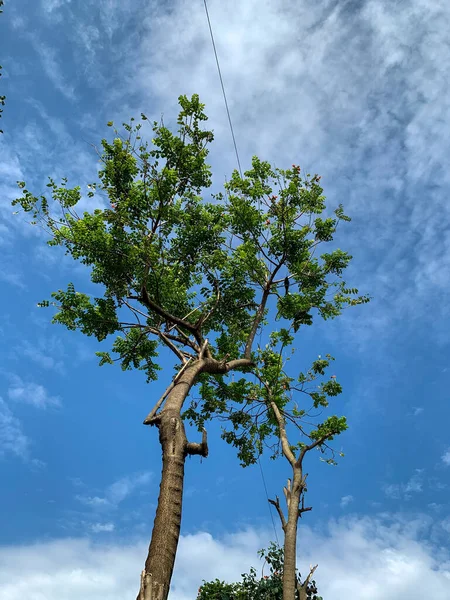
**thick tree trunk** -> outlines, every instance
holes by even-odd
[[[144,571],[141,577],[141,589],[136,600],[166,600],[168,595],[178,543],[181,523],[184,475],[185,461],[187,454],[207,454],[206,438],[201,445],[188,443],[183,422],[180,415],[183,402],[192,386],[198,373],[198,369],[187,369],[166,400],[165,406],[161,412],[154,420],[159,429],[159,435],[162,451],[162,471],[159,496],[150,545]]]
[[[296,558],[297,532],[299,513],[299,506],[302,487],[301,489],[302,481],[301,472],[295,471],[289,498],[288,511],[288,517],[285,528],[284,549],[283,589],[283,600],[295,600],[295,594],[297,586],[296,573]]]
[[[181,371],[179,377],[170,389],[161,412],[157,414],[159,401],[143,423],[152,424],[158,426],[163,461],[160,491],[152,535],[144,571],[141,574],[141,585],[137,600],[167,600],[179,538],[181,521],[185,459],[187,455],[200,455],[206,457],[208,453],[206,434],[204,430],[201,443],[188,442],[181,414],[183,404],[195,382],[198,375],[203,372],[214,373],[225,373],[234,368],[244,367],[253,364],[248,358],[228,362],[219,362],[209,358],[200,358],[197,362]]]
[[[159,426],[159,431],[163,457],[163,463],[159,497],[149,550],[145,565],[145,573],[150,575],[151,581],[151,595],[147,593],[143,600],[166,600],[173,571],[180,531],[182,511],[183,485],[187,442],[182,421],[179,415],[163,414]]]

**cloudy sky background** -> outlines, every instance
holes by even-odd
[[[347,456],[334,468],[310,456],[308,501],[314,508],[303,520],[299,538],[301,570],[318,561],[317,580],[325,600],[337,600],[350,591],[357,599],[410,600],[422,598],[424,582],[430,598],[445,599],[450,588],[450,460],[449,409],[450,244],[448,190],[450,53],[447,28],[450,6],[442,0],[386,1],[210,2],[208,6],[242,168],[249,169],[253,154],[283,169],[299,163],[304,171],[318,174],[331,207],[341,202],[353,220],[339,231],[338,244],[355,255],[347,280],[375,298],[369,305],[352,310],[333,322],[315,324],[297,344],[299,369],[306,368],[317,354],[336,356],[333,369],[345,389],[334,410],[348,416],[350,428],[337,442]],[[1,60],[4,67],[1,90],[7,97],[0,140],[1,349],[0,386],[0,586],[2,600],[59,598],[63,581],[67,598],[119,600],[135,593],[153,521],[160,471],[160,451],[156,433],[140,424],[167,382],[163,375],[150,387],[141,375],[96,365],[97,342],[49,324],[51,313],[37,309],[35,304],[71,280],[79,287],[89,285],[84,269],[61,257],[9,204],[17,195],[16,180],[25,180],[34,194],[44,193],[48,175],[81,186],[96,180],[98,161],[92,145],[111,134],[105,123],[126,121],[143,113],[175,130],[179,95],[199,93],[215,135],[208,159],[213,171],[213,185],[204,195],[219,192],[237,165],[203,2],[116,1],[18,0],[7,3],[0,18]],[[274,537],[259,467],[241,470],[232,450],[210,434],[210,457],[201,463],[195,458],[188,460],[183,525],[171,600],[191,600],[203,578],[235,579],[252,565],[262,568],[255,552]],[[270,496],[280,493],[288,472],[284,464],[261,460]]]

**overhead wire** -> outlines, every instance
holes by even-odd
[[[233,129],[229,110],[226,95],[222,77],[219,62],[214,40],[214,38],[208,10],[206,0],[204,0],[204,4],[210,32],[213,47],[220,80],[224,98],[226,108],[231,131],[234,146],[239,169],[240,175],[243,179],[241,168],[236,142]]]
[[[241,179],[243,179],[239,156],[233,128],[230,114],[224,85],[219,63],[218,57],[214,40],[214,37],[206,1],[204,0],[204,4],[209,27],[215,57],[222,90],[229,123],[232,137]],[[258,455],[258,461],[268,506],[270,516],[273,527],[275,538],[278,545],[279,543],[276,527],[271,506],[269,502],[269,497],[265,478],[262,465]]]

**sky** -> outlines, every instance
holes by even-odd
[[[419,600],[424,590],[435,600],[450,597],[450,408],[449,404],[450,258],[450,176],[445,164],[450,154],[450,48],[448,40],[449,4],[443,0],[387,1],[208,1],[208,7],[242,170],[250,169],[253,154],[281,169],[298,163],[304,171],[319,174],[327,201],[334,208],[341,202],[353,221],[339,229],[335,242],[354,257],[345,279],[374,298],[370,304],[348,311],[335,321],[318,322],[297,338],[298,370],[305,369],[318,354],[334,356],[333,370],[344,389],[332,409],[348,418],[349,428],[335,443],[345,454],[337,466],[326,465],[313,453],[308,458],[308,503],[314,510],[304,515],[299,531],[299,568],[303,572],[317,562],[316,581],[325,600],[338,600],[349,593],[362,600]],[[143,113],[175,130],[179,95],[199,93],[215,137],[207,161],[212,166],[213,184],[204,195],[220,192],[237,164],[203,1],[134,0],[6,2],[0,20],[2,75],[0,93],[7,96],[0,139],[1,354],[0,373],[0,600],[59,600],[63,584],[66,600],[119,600],[136,594],[152,528],[162,460],[156,431],[141,424],[173,374],[169,367],[150,386],[143,375],[97,364],[97,341],[50,323],[52,313],[35,305],[70,282],[92,288],[85,270],[45,244],[45,237],[10,206],[18,195],[17,180],[24,180],[36,196],[44,192],[48,176],[84,187],[96,179],[98,163],[95,147],[111,133],[107,121],[119,124]],[[191,600],[203,579],[235,580],[252,566],[263,568],[256,551],[281,535],[277,521],[275,533],[259,465],[242,470],[233,450],[220,439],[220,430],[210,428],[208,458],[187,460],[182,530],[170,600]],[[260,461],[269,496],[280,495],[289,471],[287,463],[263,457]]]

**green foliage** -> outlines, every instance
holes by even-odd
[[[284,419],[296,424],[296,438],[300,437],[300,441],[290,447],[293,452],[300,452],[304,449],[316,448],[323,453],[327,450],[331,451],[332,457],[325,460],[330,464],[336,464],[333,450],[326,445],[335,437],[347,429],[346,417],[330,416],[323,421],[312,425],[313,416],[309,410],[299,409],[294,399],[297,396],[309,396],[314,409],[324,409],[328,407],[330,398],[342,394],[342,387],[333,374],[325,381],[326,371],[334,359],[331,355],[315,360],[306,373],[300,373],[296,379],[286,374],[285,365],[291,358],[282,359],[286,349],[293,344],[294,338],[286,329],[271,332],[269,343],[263,348],[257,348],[257,365],[252,371],[256,376],[256,383],[244,377],[230,383],[225,376],[219,375],[214,377],[200,376],[201,411],[199,401],[193,400],[190,406],[183,415],[201,429],[207,420],[216,417],[222,420],[225,424],[222,428],[222,438],[236,448],[238,457],[243,467],[255,464],[265,446],[272,452],[271,458],[276,459],[281,453],[279,422],[274,412],[273,403],[278,408]],[[320,376],[323,380],[314,390],[308,385],[317,381]]]
[[[285,352],[292,347],[297,332],[317,318],[336,318],[345,308],[369,301],[341,279],[352,257],[341,249],[316,255],[317,245],[332,242],[339,222],[351,221],[339,205],[333,217],[321,218],[326,206],[319,175],[300,177],[300,167],[293,165],[291,170],[273,169],[254,155],[251,166],[242,179],[236,169],[225,186],[226,194],[215,194],[211,203],[198,194],[212,184],[206,146],[213,140],[213,131],[201,130],[199,123],[207,120],[198,96],[179,96],[178,136],[154,121],[153,149],[142,141],[141,127],[149,120],[142,114],[142,124],[124,123],[125,136],[121,135],[111,120],[108,125],[114,133],[113,140],[102,139],[102,165],[98,182],[90,183],[84,191],[79,185],[69,189],[66,178],[58,185],[49,178],[49,196],[34,197],[23,182],[17,182],[22,194],[12,205],[18,205],[49,233],[48,245],[62,247],[65,253],[88,267],[99,292],[95,298],[76,290],[73,284],[50,295],[54,301],[44,300],[39,307],[57,307],[52,321],[110,344],[109,348],[96,353],[101,365],[118,362],[124,370],[136,368],[145,372],[149,381],[155,379],[161,366],[156,359],[161,345],[171,349],[179,359],[197,359],[207,340],[207,357],[220,361],[245,358],[253,363],[241,369],[242,376],[236,383],[223,374],[203,373],[199,378],[200,399],[194,399],[184,415],[201,428],[208,419],[218,416],[230,424],[223,437],[237,448],[242,464],[252,464],[277,429],[274,407],[297,420],[299,429],[318,449],[346,428],[344,417],[330,417],[309,431],[302,422],[308,411],[292,405],[294,393],[307,394],[316,409],[328,407],[329,398],[343,391],[337,381],[324,381],[315,391],[304,387],[319,376],[323,377],[331,359],[315,361],[308,373],[292,377],[285,369]],[[269,332],[269,344],[261,348],[255,341],[272,316],[281,321],[278,330]],[[78,214],[80,202],[91,202],[94,197],[104,200],[105,206]],[[287,276],[290,282],[289,293],[279,293]]]
[[[209,582],[204,581],[198,592],[197,600],[282,600],[283,549],[273,542],[267,550],[262,550],[258,553],[265,561],[269,568],[269,575],[258,577],[255,569],[251,568],[249,574],[242,574],[242,581],[235,583],[227,583],[217,579]],[[317,591],[316,582],[313,580],[308,584],[307,593],[308,600],[323,600],[323,597],[317,595]],[[298,598],[298,590],[295,597]],[[297,578],[300,580],[300,573]]]

